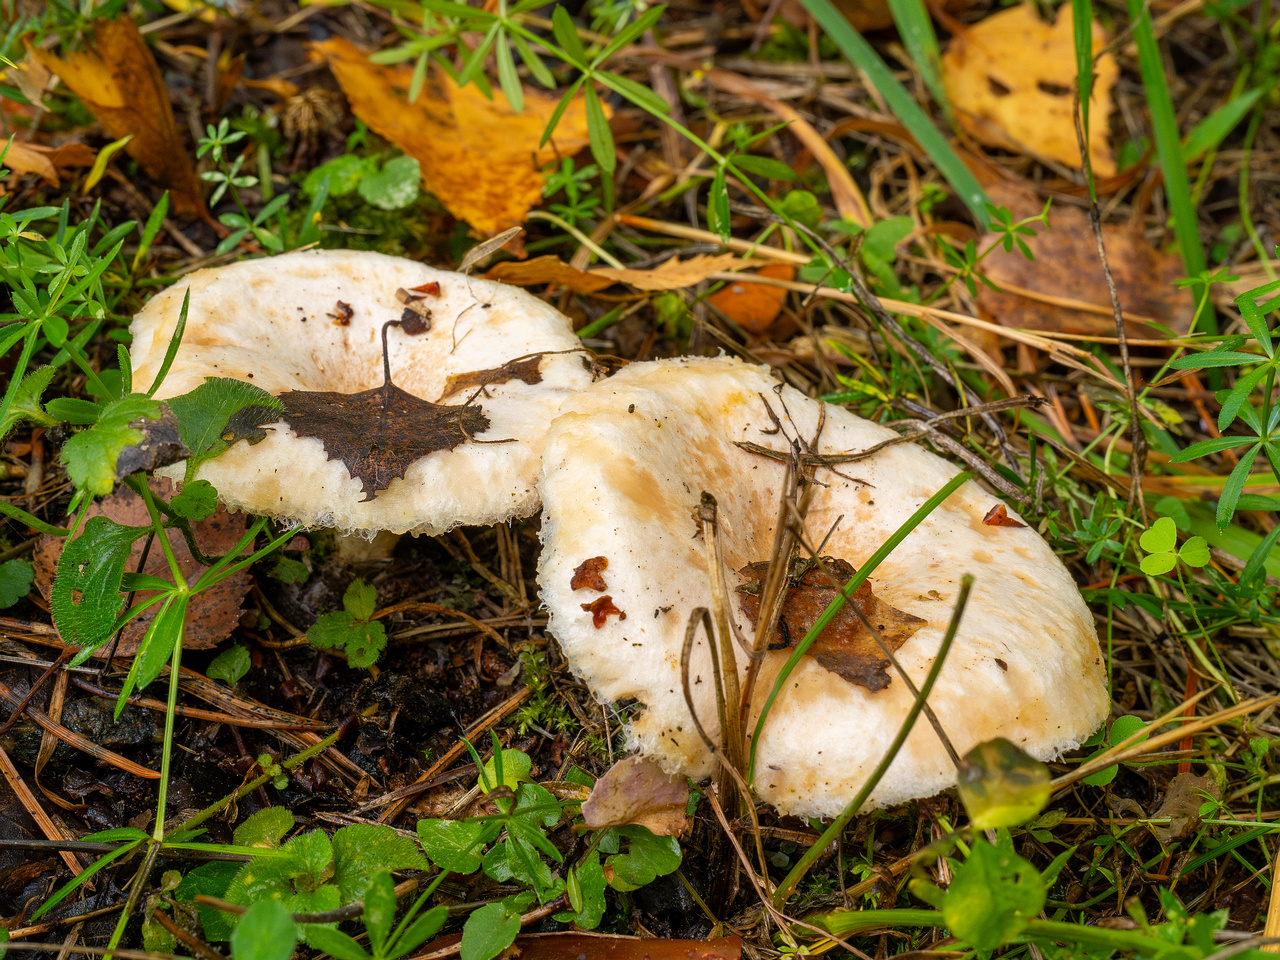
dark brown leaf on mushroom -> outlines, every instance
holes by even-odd
[[[593,619],[593,626],[598,630],[604,626],[609,615],[616,615],[621,620],[626,620],[626,614],[614,605],[611,596],[605,595],[588,604],[581,604],[582,610],[591,612]]]
[[[614,826],[637,825],[646,827],[657,836],[679,836],[688,826],[687,807],[690,792],[685,778],[668,775],[658,763],[650,759],[634,756],[618,761],[596,781],[589,797],[582,805],[582,814],[587,825],[593,829],[603,829]]]
[[[608,567],[608,559],[602,556],[587,559],[574,570],[570,585],[572,590],[587,588],[601,592],[608,588],[601,574]]]
[[[1025,524],[1008,516],[1007,508],[1002,502],[992,507],[984,516],[982,522],[987,525],[994,526],[1019,527],[1025,527]]]
[[[864,582],[838,612],[806,653],[828,670],[873,692],[889,686],[888,661],[876,640],[851,608],[854,604],[880,634],[890,651],[895,651],[928,621],[897,609],[874,596],[868,583]],[[770,644],[770,649],[789,649],[799,644],[855,572],[849,562],[823,557],[823,563],[835,579],[810,561],[796,561],[783,596],[778,628],[779,638]],[[741,611],[754,626],[760,614],[760,588],[768,569],[768,561],[748,564],[738,572],[748,580],[738,588]]]
[[[329,315],[334,318],[334,325],[348,326],[354,314],[353,308],[349,304],[342,301],[336,301],[336,313]]]
[[[240,409],[230,416],[225,427],[220,435],[220,439],[229,444],[244,439],[252,446],[262,441],[267,435],[262,425],[276,422],[281,419],[279,410],[265,405],[251,405]]]
[[[381,387],[355,394],[302,391],[288,391],[279,395],[285,411],[283,418],[299,436],[319,437],[329,459],[341,459],[353,477],[361,481],[365,501],[372,500],[415,461],[439,450],[450,450],[489,428],[489,421],[478,405],[438,405],[414,396],[388,382]]]
[[[541,357],[537,355],[510,361],[501,367],[452,375],[447,380],[441,400],[461,391],[482,386],[494,385],[518,379],[530,385],[539,384],[542,379],[540,369]]]

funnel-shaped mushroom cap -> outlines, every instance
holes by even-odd
[[[316,436],[300,436],[284,422],[267,428],[267,438],[254,445],[242,441],[200,467],[197,476],[213,483],[226,503],[244,510],[372,536],[378,530],[437,534],[459,524],[486,524],[533,513],[539,506],[536,483],[546,428],[562,401],[591,383],[592,375],[567,317],[522,290],[376,253],[314,250],[197,271],[152,299],[133,321],[131,355],[137,384],[150,384],[161,364],[188,289],[191,297],[186,331],[175,361],[156,398],[163,399],[187,392],[214,376],[248,381],[276,396],[291,390],[355,394],[383,386],[382,327],[405,314],[406,304],[430,311],[430,330],[413,336],[398,328],[388,330],[389,364],[395,386],[424,401],[462,405],[487,382],[474,399],[489,424],[463,443],[425,455],[373,496]],[[520,359],[517,370],[498,372],[507,362]],[[438,283],[438,294],[412,289]],[[355,433],[366,425],[352,418]]]
[[[735,444],[745,441],[785,453],[788,448],[765,407],[773,408],[786,434],[812,441],[824,405],[778,383],[761,368],[727,358],[636,363],[569,401],[549,432],[540,487],[544,506],[539,580],[552,631],[574,670],[606,701],[637,698],[644,708],[629,730],[635,746],[673,771],[707,776],[713,764],[690,720],[682,691],[681,651],[690,612],[712,604],[705,550],[691,515],[704,490],[717,498],[732,616],[749,638],[752,576],[735,572],[769,559],[786,466]],[[959,632],[929,701],[960,754],[988,738],[1006,737],[1040,760],[1077,745],[1101,723],[1109,705],[1093,620],[1068,572],[1032,528],[982,522],[997,500],[969,481],[919,525],[871,575],[871,621],[904,641],[895,654],[917,686],[923,682],[944,635],[963,573],[977,578]],[[913,697],[892,668],[854,684],[806,654],[773,704],[758,749],[754,789],[785,814],[832,816],[844,808],[880,761],[909,709]],[[813,545],[843,516],[820,553],[858,568],[922,504],[958,472],[952,464],[913,444],[900,443],[860,461],[816,469],[818,482],[805,529]],[[933,794],[955,783],[956,769],[923,717],[867,806],[886,805]],[[827,404],[825,423],[815,451],[824,454],[857,452],[896,434]],[[690,679],[699,717],[714,738],[718,729],[710,659],[702,632],[691,656]],[[753,702],[753,720],[788,655],[783,648],[768,652]],[[814,588],[803,601],[820,611],[833,591]]]

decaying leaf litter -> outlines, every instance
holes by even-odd
[[[1216,438],[1266,426],[1273,406],[1266,291],[1244,304],[1231,298],[1266,283],[1275,267],[1273,27],[1264,8],[1159,8],[1133,31],[1124,11],[1095,7],[1089,149],[1120,321],[1097,256],[1072,109],[1078,66],[1068,4],[1052,27],[1028,7],[937,11],[943,56],[887,11],[848,8],[1003,214],[976,220],[966,191],[873,68],[852,69],[798,4],[751,4],[726,12],[671,8],[569,98],[555,137],[542,143],[542,123],[579,72],[534,63],[490,20],[436,46],[459,10],[412,14],[377,6],[142,17],[140,35],[112,8],[85,30],[47,19],[11,49],[4,114],[12,132],[6,212],[68,201],[64,231],[96,216],[83,258],[106,258],[103,315],[63,308],[87,364],[67,366],[56,316],[28,359],[8,351],[9,371],[49,366],[48,380],[10,381],[12,404],[28,415],[6,438],[6,542],[0,566],[6,702],[15,717],[0,739],[7,786],[0,911],[12,939],[183,952],[218,931],[189,904],[218,861],[163,858],[187,879],[152,871],[129,901],[137,857],[116,861],[43,917],[32,916],[62,882],[133,835],[71,843],[91,830],[151,830],[168,686],[155,651],[51,672],[64,646],[46,611],[51,542],[115,476],[102,463],[149,438],[155,412],[139,399],[97,411],[74,404],[110,399],[120,334],[153,291],[194,270],[309,244],[370,249],[451,267],[477,238],[523,221],[525,234],[472,273],[532,288],[568,316],[601,367],[722,350],[771,365],[789,385],[905,431],[971,471],[1056,549],[1089,602],[1102,641],[1114,719],[1041,780],[998,750],[962,759],[963,807],[954,793],[849,820],[839,849],[815,843],[824,824],[745,808],[729,783],[700,784],[691,827],[680,826],[678,782],[616,766],[610,818],[507,830],[480,848],[538,859],[524,872],[458,863],[431,903],[480,905],[487,932],[603,926],[574,949],[627,952],[630,937],[738,937],[759,956],[820,939],[817,926],[867,954],[994,948],[1020,934],[1043,956],[1142,950],[1145,923],[1163,923],[1174,956],[1209,956],[1239,932],[1280,933],[1269,921],[1275,676],[1271,450]],[[352,828],[373,821],[416,830],[432,863],[443,866],[442,837],[526,802],[583,803],[625,747],[619,732],[639,715],[634,702],[601,707],[567,668],[538,604],[538,522],[533,520],[401,541],[390,555],[274,528],[282,548],[251,567],[253,589],[212,606],[164,600],[149,622],[187,624],[166,808],[171,828],[194,815],[213,841],[334,851],[291,885],[297,914],[337,907],[353,894]],[[810,529],[782,569],[791,581],[777,618],[790,637],[809,622],[810,593],[833,593],[849,559],[821,550],[825,530]],[[592,4],[577,21],[577,44],[536,9],[513,20],[586,66],[634,11]],[[612,631],[645,615],[621,603],[619,558],[587,570],[577,601],[590,630]],[[456,373],[450,402],[475,404],[529,378],[497,357]],[[859,451],[834,456],[798,448],[769,462],[857,477]],[[7,235],[14,316],[31,315],[13,275],[12,245],[60,238],[57,216]],[[191,453],[246,449],[276,414],[267,408]],[[1240,334],[1207,369],[1186,359],[1216,342],[1184,339],[1199,304],[1194,331]],[[382,319],[413,327],[433,298],[404,289]],[[1173,142],[1152,95],[1151,44],[1171,89]],[[141,661],[151,684],[116,719],[112,700]],[[989,536],[1022,535],[1003,503],[974,516]],[[1207,262],[1252,284],[1172,285]],[[345,293],[304,322],[341,330],[353,317]],[[194,528],[213,507],[194,492],[172,508]],[[901,691],[903,676],[872,650],[872,683]],[[628,82],[648,88],[696,139],[680,136]],[[969,822],[1012,831],[939,848]],[[1131,471],[1135,409],[1149,447],[1144,469]],[[759,570],[744,565],[733,602],[749,607]],[[288,825],[247,827],[246,814],[284,807]],[[422,854],[380,860],[412,882]],[[290,760],[341,727],[341,741],[296,765]],[[910,622],[883,635],[890,650],[910,650]],[[148,926],[113,929],[123,902]],[[34,593],[24,554],[36,548],[42,587]],[[158,586],[139,578],[123,585],[143,603]],[[379,638],[387,647],[371,670],[357,669]],[[246,786],[216,817],[196,813]],[[470,69],[465,51],[496,30]],[[1128,362],[1115,345],[1116,322],[1127,332]],[[121,534],[118,563],[140,559]],[[647,940],[646,955],[688,946]],[[318,933],[311,950],[347,950]],[[462,955],[489,955],[463,934]],[[139,225],[90,249],[128,219]]]

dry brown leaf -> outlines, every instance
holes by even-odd
[[[698,255],[682,261],[673,257],[650,271],[621,268],[597,268],[589,272],[591,276],[608,278],[612,281],[621,282],[643,290],[658,291],[672,290],[691,286],[708,278],[711,274],[743,264],[734,254],[723,254],[714,256]]]
[[[979,143],[1049,159],[1079,170],[1082,166],[1072,113],[1076,74],[1071,7],[1066,5],[1053,25],[1042,22],[1032,4],[1028,3],[991,15],[955,37],[942,59],[943,77],[947,92],[961,124]],[[1094,88],[1089,120],[1089,149],[1094,173],[1101,177],[1112,176],[1116,169],[1107,138],[1112,101],[1110,93],[1119,73],[1115,58],[1108,52],[1096,59]],[[1093,22],[1093,50],[1101,50],[1108,40],[1104,29]]]
[[[573,155],[588,144],[584,100],[575,98],[560,120],[553,137],[541,150],[537,144],[558,100],[526,89],[524,111],[516,114],[500,90],[495,89],[491,101],[473,84],[461,88],[443,73],[425,87],[415,104],[406,102],[413,68],[372,64],[361,50],[344,39],[336,38],[312,45],[314,49],[326,57],[355,114],[379,134],[419,161],[425,186],[453,214],[487,235],[520,224],[541,198],[543,181],[542,167],[559,157]]]
[[[112,139],[133,135],[125,149],[157,183],[169,189],[174,209],[183,216],[198,216],[205,210],[200,186],[171,110],[168,91],[152,53],[131,19],[127,17],[95,21],[92,47],[61,57],[33,46],[28,47],[30,55],[65,82],[95,116]]]
[[[1096,241],[1086,213],[1075,207],[1055,203],[1049,214],[1050,230],[1037,225],[1037,237],[1025,239],[1036,259],[1028,262],[1017,249],[1009,253],[998,247],[981,263],[984,274],[999,286],[1020,288],[1050,297],[1093,304],[1096,312],[1045,302],[1004,289],[998,292],[979,284],[977,302],[982,313],[999,323],[1033,330],[1115,336],[1109,293],[1098,255]],[[1123,310],[1131,314],[1152,319],[1180,333],[1186,332],[1195,309],[1189,293],[1171,284],[1186,274],[1179,256],[1156,251],[1141,234],[1125,226],[1103,225],[1103,240]],[[1028,185],[999,182],[986,187],[993,203],[1009,208],[1015,220],[1039,213],[1042,204]],[[1131,321],[1125,325],[1130,335],[1148,337],[1161,335],[1152,325]],[[978,246],[983,249],[993,240],[989,234]]]
[[[1164,800],[1152,819],[1169,819],[1169,824],[1151,824],[1150,828],[1154,836],[1163,844],[1183,839],[1198,830],[1201,823],[1200,808],[1206,801],[1206,796],[1218,799],[1221,794],[1218,783],[1211,775],[1199,776],[1189,773],[1179,773],[1169,783]]]
[[[239,622],[242,600],[252,584],[249,573],[241,571],[200,592],[192,594],[185,621],[184,646],[189,649],[210,649],[229,636]],[[196,543],[206,556],[220,556],[232,550],[246,531],[245,514],[230,514],[220,505],[217,512],[204,521],[191,524]],[[120,524],[131,526],[147,526],[151,522],[144,501],[122,484],[113,494],[94,503],[87,513],[89,517],[104,516]],[[38,542],[33,555],[36,585],[45,598],[49,598],[58,560],[66,542],[62,537],[42,536]],[[152,545],[144,569],[137,571],[146,540],[135,541],[126,569],[169,579],[171,574],[164,552],[158,543]],[[127,656],[135,652],[159,607],[154,605],[150,610],[130,621],[123,630],[116,654]],[[168,530],[169,541],[188,584],[193,584],[207,569],[192,556],[179,530]],[[153,479],[149,483],[157,495],[168,499],[173,492],[169,480]],[[155,592],[139,590],[134,602],[140,602]]]
[[[49,185],[55,187],[60,186],[60,177],[68,174],[70,168],[93,166],[96,153],[83,143],[70,143],[56,148],[15,141],[8,143],[4,156],[3,166],[18,174],[35,173]],[[0,151],[5,148],[0,143]]]
[[[785,288],[765,284],[732,282],[706,299],[708,303],[721,311],[750,334],[760,336],[766,332],[778,317],[788,293]],[[791,265],[779,263],[766,265],[758,271],[758,276],[792,281],[795,271]]]
[[[690,792],[685,779],[669,775],[652,759],[634,756],[616,762],[594,785],[589,797],[582,805],[582,814],[587,825],[593,829],[630,825],[645,826],[657,836],[679,836],[688,826],[687,807]]]
[[[561,284],[574,292],[590,294],[612,285],[614,280],[598,276],[574,268],[552,255],[546,255],[523,261],[505,261],[497,264],[485,274],[485,278],[521,286],[527,286],[548,283]]]

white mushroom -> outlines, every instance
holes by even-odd
[[[180,350],[157,396],[160,400],[188,392],[213,376],[248,381],[276,396],[295,390],[358,394],[384,385],[383,335],[388,348],[387,367],[396,386],[414,397],[434,403],[470,406],[455,441],[408,464],[401,478],[364,483],[315,436],[281,422],[267,428],[267,437],[257,444],[237,443],[198,469],[197,477],[209,480],[230,507],[372,537],[379,531],[436,535],[460,524],[488,524],[533,513],[539,506],[536,483],[546,428],[562,401],[591,383],[591,369],[566,316],[520,289],[376,253],[311,250],[195,272],[150,301],[132,324],[135,382],[147,385],[158,371],[177,323],[184,295],[190,291],[189,317]],[[416,335],[383,326],[408,312],[429,316],[429,329]],[[354,414],[346,425],[357,430],[374,427]],[[181,463],[169,471],[181,479]]]
[[[682,691],[681,650],[691,610],[712,606],[706,555],[691,514],[705,490],[717,498],[725,562],[731,572],[769,559],[786,466],[735,444],[743,440],[786,453],[787,443],[768,414],[771,407],[786,434],[812,440],[826,406],[817,453],[857,452],[895,435],[892,431],[778,385],[764,369],[728,359],[687,359],[634,364],[569,401],[549,432],[540,487],[545,510],[539,580],[552,631],[574,670],[607,702],[636,698],[643,707],[628,729],[634,745],[673,772],[708,776],[713,763],[690,719]],[[904,615],[898,661],[917,685],[922,684],[945,631],[962,574],[977,578],[960,629],[929,702],[960,754],[988,739],[1004,736],[1040,760],[1076,746],[1100,724],[1109,709],[1102,662],[1092,618],[1069,574],[1034,529],[983,523],[997,500],[969,481],[927,517],[871,575],[874,597]],[[913,698],[890,668],[879,681],[855,685],[806,655],[774,703],[758,746],[754,790],[786,814],[834,816],[848,803],[883,756]],[[925,501],[958,473],[953,465],[917,446],[903,442],[838,468],[820,467],[806,529],[814,545],[835,527],[821,554],[858,567]],[[931,795],[955,783],[956,770],[934,730],[919,722],[867,807]],[[719,730],[707,642],[701,635],[690,659],[690,681],[699,718],[715,738]],[[731,616],[749,638],[749,573],[728,572]],[[753,720],[789,651],[768,651],[753,701]]]

